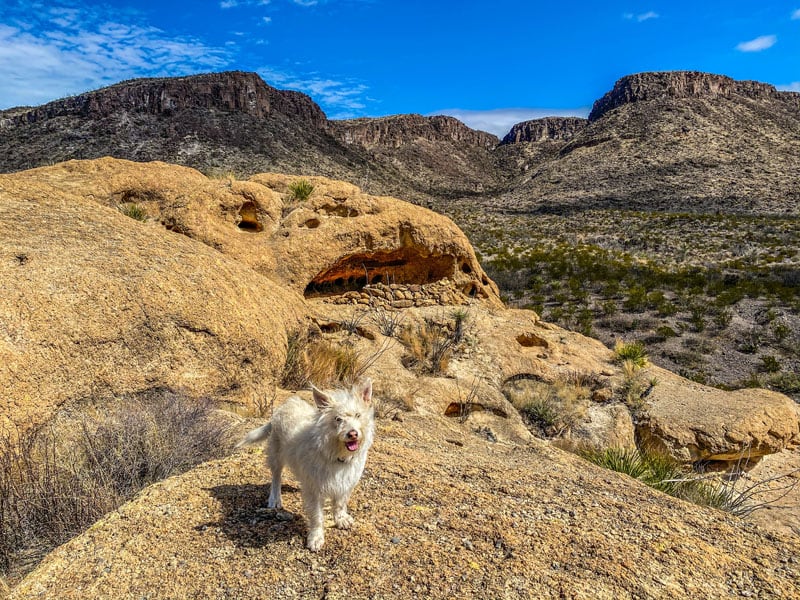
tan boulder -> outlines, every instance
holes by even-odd
[[[663,370],[651,367],[658,381],[647,398],[647,417],[636,427],[640,444],[666,451],[682,461],[713,461],[736,462],[743,457],[757,460],[762,456],[780,451],[800,441],[800,424],[794,403],[784,395],[762,389],[747,389],[725,391],[691,382]]]
[[[327,295],[362,289],[369,283],[419,285],[447,282],[463,299],[478,298],[500,307],[498,287],[485,275],[466,236],[450,219],[427,209],[392,198],[365,195],[354,185],[321,177],[301,177],[276,174],[260,174],[241,182],[232,177],[208,178],[194,169],[159,162],[141,163],[105,158],[95,160],[66,162],[13,175],[20,181],[47,182],[55,187],[115,208],[134,204],[145,210],[149,219],[162,224],[167,229],[191,237],[308,296]],[[288,184],[304,178],[315,187],[308,201],[293,201]]]
[[[108,397],[156,387],[170,387],[194,396],[211,395],[222,401],[244,403],[273,386],[284,364],[287,327],[304,317],[304,302],[298,294],[281,287],[242,264],[200,242],[166,231],[157,223],[142,223],[90,199],[97,191],[92,184],[67,191],[27,174],[0,176],[0,325],[0,385],[4,391],[0,404],[0,420],[19,424],[43,422],[64,403]]]

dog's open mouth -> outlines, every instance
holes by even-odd
[[[353,452],[357,451],[359,447],[359,442],[356,440],[352,440],[354,441],[349,441],[345,443],[345,445],[348,451]]]

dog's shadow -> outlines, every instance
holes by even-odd
[[[220,503],[221,519],[217,522],[209,522],[194,527],[199,531],[205,531],[210,528],[217,529],[240,547],[261,548],[277,541],[304,536],[306,532],[305,522],[298,514],[266,507],[270,489],[269,485],[242,484],[244,485],[221,485],[205,489]],[[299,492],[298,488],[288,485],[282,485],[282,492]]]

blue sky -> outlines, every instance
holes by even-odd
[[[514,122],[554,114],[586,116],[593,102],[625,74],[656,70],[699,70],[774,84],[780,89],[800,91],[800,2],[611,0],[599,2],[361,0],[228,0],[99,2],[66,0],[34,1],[2,0],[0,7],[0,108],[39,104],[134,77],[171,76],[234,69],[258,72],[271,86],[307,92],[332,119],[408,113],[455,115],[471,126],[503,135]]]

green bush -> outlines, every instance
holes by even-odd
[[[643,344],[639,341],[629,342],[625,342],[618,340],[615,346],[614,350],[617,360],[624,363],[628,361],[636,367],[641,368],[647,366],[649,359]]]
[[[292,182],[288,185],[288,188],[290,193],[290,197],[293,201],[302,202],[306,201],[311,195],[315,187],[308,181],[304,179],[300,179]]]

